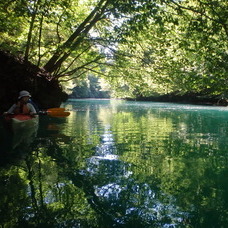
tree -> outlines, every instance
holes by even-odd
[[[70,98],[110,98],[109,89],[110,88],[105,88],[105,87],[102,83],[98,78],[93,76],[94,75],[90,75],[87,80],[80,80],[77,84],[71,91]]]
[[[226,13],[227,5],[226,1],[221,1],[217,5],[215,0],[212,4],[206,1],[198,3],[198,1],[171,1],[166,4],[161,12],[160,10],[158,15],[162,15],[162,19],[159,24],[153,20],[136,35],[127,38],[127,41],[119,49],[126,54],[122,56],[120,51],[116,55],[116,67],[110,71],[111,81],[114,81],[117,87],[124,85],[129,88],[128,96],[146,96],[153,95],[157,93],[166,93],[175,92],[180,94],[191,93],[200,94],[209,96],[214,95],[223,95],[227,94],[227,50]],[[213,10],[215,3],[217,7]],[[112,78],[119,78],[116,80]]]
[[[152,10],[155,5],[150,1],[146,4],[139,0],[137,5],[135,0],[126,2],[121,0],[117,1],[109,0],[91,1],[87,1],[88,5],[82,9],[78,0],[68,0],[57,2],[42,0],[28,1],[26,4],[22,2],[19,6],[13,1],[10,3],[2,3],[2,8],[11,8],[4,15],[6,20],[6,16],[16,10],[14,19],[20,18],[28,29],[27,41],[20,44],[26,46],[17,48],[25,52],[24,56],[25,60],[33,60],[33,56],[39,57],[39,61],[43,57],[43,67],[51,74],[55,77],[61,76],[60,68],[67,70],[61,73],[65,75],[72,74],[89,65],[96,62],[104,56],[97,52],[97,46],[103,43],[117,42],[117,37],[112,37],[116,29],[120,38],[121,26],[126,33],[129,29],[125,24],[128,22],[133,24],[137,19],[138,21],[145,20],[146,16],[153,12]],[[72,70],[69,69],[75,61],[79,61],[80,57],[86,52],[95,53],[92,49],[96,49],[96,56],[88,63],[77,67]],[[112,31],[108,38],[101,35],[100,38],[97,34],[102,30],[101,32],[107,33],[111,29]],[[55,27],[56,31],[47,32],[47,27]],[[119,25],[113,23],[115,19],[120,19],[125,22],[119,22]],[[90,8],[94,8],[91,12],[86,14]],[[64,67],[63,63],[69,61]],[[131,26],[136,28],[136,24]],[[49,53],[54,53],[51,57]],[[30,20],[29,23],[24,20]],[[53,45],[51,48],[47,45]],[[113,24],[116,28],[113,29]],[[21,35],[23,38],[22,30]],[[44,51],[41,53],[42,48]]]
[[[35,1],[19,1],[1,2],[1,49],[10,50],[13,54],[23,53],[24,62],[31,61],[45,71],[45,77],[49,80],[55,80],[62,83],[87,76],[92,73],[104,77],[109,77],[110,82],[119,87],[128,88],[130,96],[147,96],[151,94],[176,92],[185,93],[189,91],[207,94],[227,94],[226,88],[227,56],[227,1],[191,0],[179,1],[153,0],[87,0],[82,3],[78,0],[51,1],[47,0],[37,0]]]

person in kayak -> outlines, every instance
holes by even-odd
[[[34,115],[37,113],[36,110],[32,104],[28,102],[31,96],[29,92],[24,90],[20,92],[19,95],[18,99],[16,103],[12,105],[8,111],[4,113],[4,115],[11,114],[28,114],[33,116]]]

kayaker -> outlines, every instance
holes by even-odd
[[[32,116],[36,114],[36,110],[32,104],[28,102],[31,96],[29,92],[24,90],[20,92],[19,95],[17,102],[11,106],[9,110],[6,112],[4,112],[4,115],[11,114],[27,114],[32,115]]]

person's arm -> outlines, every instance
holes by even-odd
[[[34,107],[31,103],[29,103],[27,104],[31,115],[33,115],[37,113],[35,108]]]
[[[13,114],[15,109],[17,106],[16,104],[13,104],[7,112],[4,112],[5,115],[9,114]]]
[[[38,114],[39,111],[39,106],[36,104],[38,103],[36,103],[30,98],[28,102],[28,103],[32,104]]]

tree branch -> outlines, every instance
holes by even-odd
[[[46,64],[44,67],[47,71],[51,73],[61,66],[61,65],[71,53],[71,50],[79,45],[95,23],[100,19],[104,11],[109,3],[109,0],[101,0],[98,4],[94,9],[87,17],[78,27],[75,31],[69,38],[62,46],[58,48],[56,52]],[[68,50],[66,49],[72,49],[70,50],[66,51]]]
[[[58,78],[59,80],[59,78],[72,75],[76,72],[84,68],[87,68],[85,67],[93,63],[97,63],[98,61],[99,60],[103,58],[104,57],[97,57],[97,58],[89,62],[87,62],[84,64],[72,70],[67,72],[62,75],[58,75],[57,79]]]

